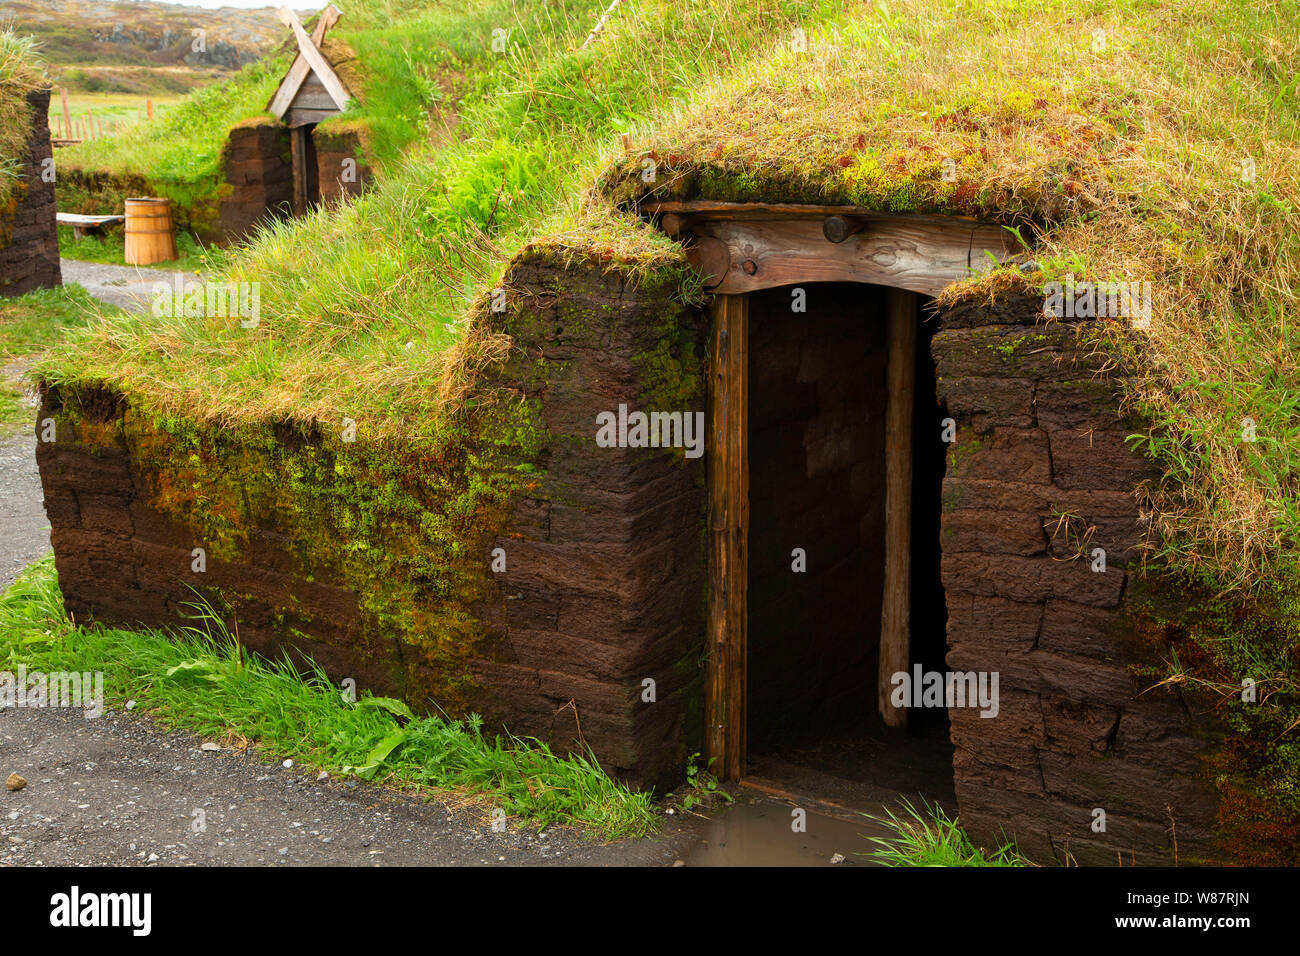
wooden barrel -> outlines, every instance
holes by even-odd
[[[125,260],[127,264],[146,265],[178,258],[178,254],[170,211],[170,201],[165,198],[126,198],[125,203]]]

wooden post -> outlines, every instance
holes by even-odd
[[[88,138],[93,140],[95,137],[95,125],[93,111],[88,108],[86,116],[87,118],[86,122]]]
[[[64,124],[64,127],[67,131],[68,138],[72,138],[72,123],[67,92],[66,88],[61,88],[61,101]]]
[[[907,709],[893,706],[889,698],[893,690],[892,675],[909,669],[911,512],[913,407],[915,387],[917,301],[915,293],[891,287],[887,305],[887,379],[888,389],[885,431],[885,560],[878,679],[878,708],[887,726],[901,728],[907,726]]]
[[[146,105],[147,119],[152,121],[154,117],[154,111],[152,101],[151,99],[146,99]]]
[[[709,545],[710,550],[705,715],[707,757],[713,759],[712,770],[722,780],[737,780],[743,775],[746,747],[747,615],[747,545],[749,518],[748,483],[748,298],[744,295],[721,295],[713,300],[708,445]]]
[[[309,129],[305,126],[298,126],[290,129],[291,147],[291,167],[293,194],[292,207],[294,216],[302,216],[307,210],[309,200],[307,186],[309,173],[307,167]]]

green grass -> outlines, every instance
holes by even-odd
[[[39,353],[58,343],[67,331],[85,326],[93,315],[120,315],[122,311],[95,300],[81,285],[71,284],[50,289],[38,290],[14,298],[0,298],[0,365],[14,358]]]
[[[1013,843],[1004,844],[991,852],[974,845],[960,827],[958,821],[949,817],[942,808],[925,803],[919,809],[904,798],[901,815],[886,807],[884,816],[863,814],[873,822],[893,832],[888,836],[868,838],[876,847],[865,855],[875,862],[887,866],[914,867],[1017,867],[1029,865],[1017,852]]]
[[[92,262],[125,265],[125,238],[121,226],[111,227],[102,237],[88,236],[79,240],[75,238],[72,227],[60,225],[58,231],[60,257]],[[224,261],[224,252],[216,248],[205,247],[186,230],[178,229],[176,235],[178,259],[155,264],[151,268],[193,272],[208,271],[217,261]]]
[[[0,299],[0,438],[33,425],[35,414],[26,397],[32,387],[25,374],[14,370],[21,359],[38,355],[57,343],[70,330],[84,327],[93,315],[121,315],[121,311],[97,302],[79,285],[65,285],[54,289],[34,291],[18,297]]]
[[[103,671],[108,705],[132,699],[164,725],[223,740],[247,739],[270,758],[290,757],[304,765],[405,787],[429,787],[478,799],[485,810],[500,808],[509,816],[535,825],[575,824],[607,838],[641,837],[656,830],[658,818],[648,794],[634,792],[605,775],[591,758],[578,755],[559,757],[538,742],[484,733],[477,717],[462,721],[414,717],[403,702],[363,694],[354,703],[318,669],[302,674],[285,662],[267,661],[244,650],[210,610],[195,604],[191,624],[174,632],[74,626],[64,611],[52,557],[28,567],[0,600],[0,665],[11,670],[21,663],[37,671]]]
[[[118,133],[124,133],[127,127],[140,122],[147,123],[147,101],[152,100],[154,109],[154,122],[160,121],[172,108],[180,103],[182,98],[174,94],[149,96],[143,94],[74,92],[70,91],[68,97],[69,113],[74,124],[80,121],[85,124],[89,112],[97,119],[116,121],[119,125]],[[49,124],[51,129],[56,131],[62,127],[63,110],[62,99],[56,88],[51,96],[49,110]]]
[[[0,31],[0,99],[6,107],[0,111],[0,207],[7,203],[13,190],[17,187],[21,176],[21,163],[15,158],[21,154],[28,137],[31,110],[23,98],[26,93],[42,81],[44,66],[32,37],[14,32],[11,25],[5,25]]]
[[[232,279],[261,282],[263,322],[248,336],[203,319],[142,324],[127,332],[97,330],[45,369],[51,381],[131,379],[131,397],[165,414],[181,412],[228,423],[354,419],[368,435],[429,438],[460,395],[447,386],[476,344],[467,318],[498,281],[513,252],[533,238],[566,234],[597,246],[602,256],[642,277],[654,267],[681,268],[681,255],[671,243],[605,208],[589,216],[589,190],[623,133],[688,99],[698,83],[764,51],[817,7],[732,0],[706,7],[648,0],[624,6],[591,49],[577,49],[607,4],[594,0],[556,5],[480,2],[421,6],[368,39],[359,29],[346,36],[361,51],[370,43],[388,52],[361,65],[368,103],[354,115],[375,135],[387,122],[416,135],[373,191],[341,210],[331,209],[269,227],[231,266]],[[455,111],[460,137],[441,144],[426,143],[422,114],[437,107]],[[510,33],[506,52],[493,53],[490,39],[497,28]],[[385,89],[383,70],[398,70],[395,89]],[[439,83],[452,76],[451,94]]]
[[[288,64],[284,57],[271,58],[247,65],[226,82],[198,90],[174,104],[151,122],[137,123],[121,130],[116,135],[61,148],[57,157],[59,169],[120,176],[144,176],[153,195],[167,196],[187,210],[202,201],[215,201],[221,179],[220,158],[230,128],[239,121],[261,114]]]

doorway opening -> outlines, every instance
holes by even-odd
[[[295,217],[302,216],[317,205],[320,197],[318,159],[313,133],[316,123],[297,125],[290,129],[293,191],[293,213]]]
[[[746,459],[748,465],[747,626],[744,775],[749,780],[837,805],[862,806],[903,791],[951,803],[952,756],[946,708],[910,708],[905,730],[886,726],[878,705],[887,551],[887,462],[898,450],[887,446],[887,420],[891,396],[889,311],[892,290],[876,284],[827,282],[765,289],[748,294]],[[929,345],[937,324],[925,296],[912,296],[909,317],[916,330],[910,424],[911,490],[908,553],[910,572],[906,650],[907,670],[944,671],[946,612],[940,574],[940,499],[946,460],[942,408],[936,404],[935,373]]]

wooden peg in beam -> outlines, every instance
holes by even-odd
[[[703,276],[705,289],[711,289],[721,283],[730,269],[730,250],[726,243],[719,239],[709,236],[698,236],[687,248],[686,252],[689,263]]]
[[[843,242],[865,228],[865,220],[837,215],[827,216],[823,223],[823,234],[828,241],[838,244]]]

